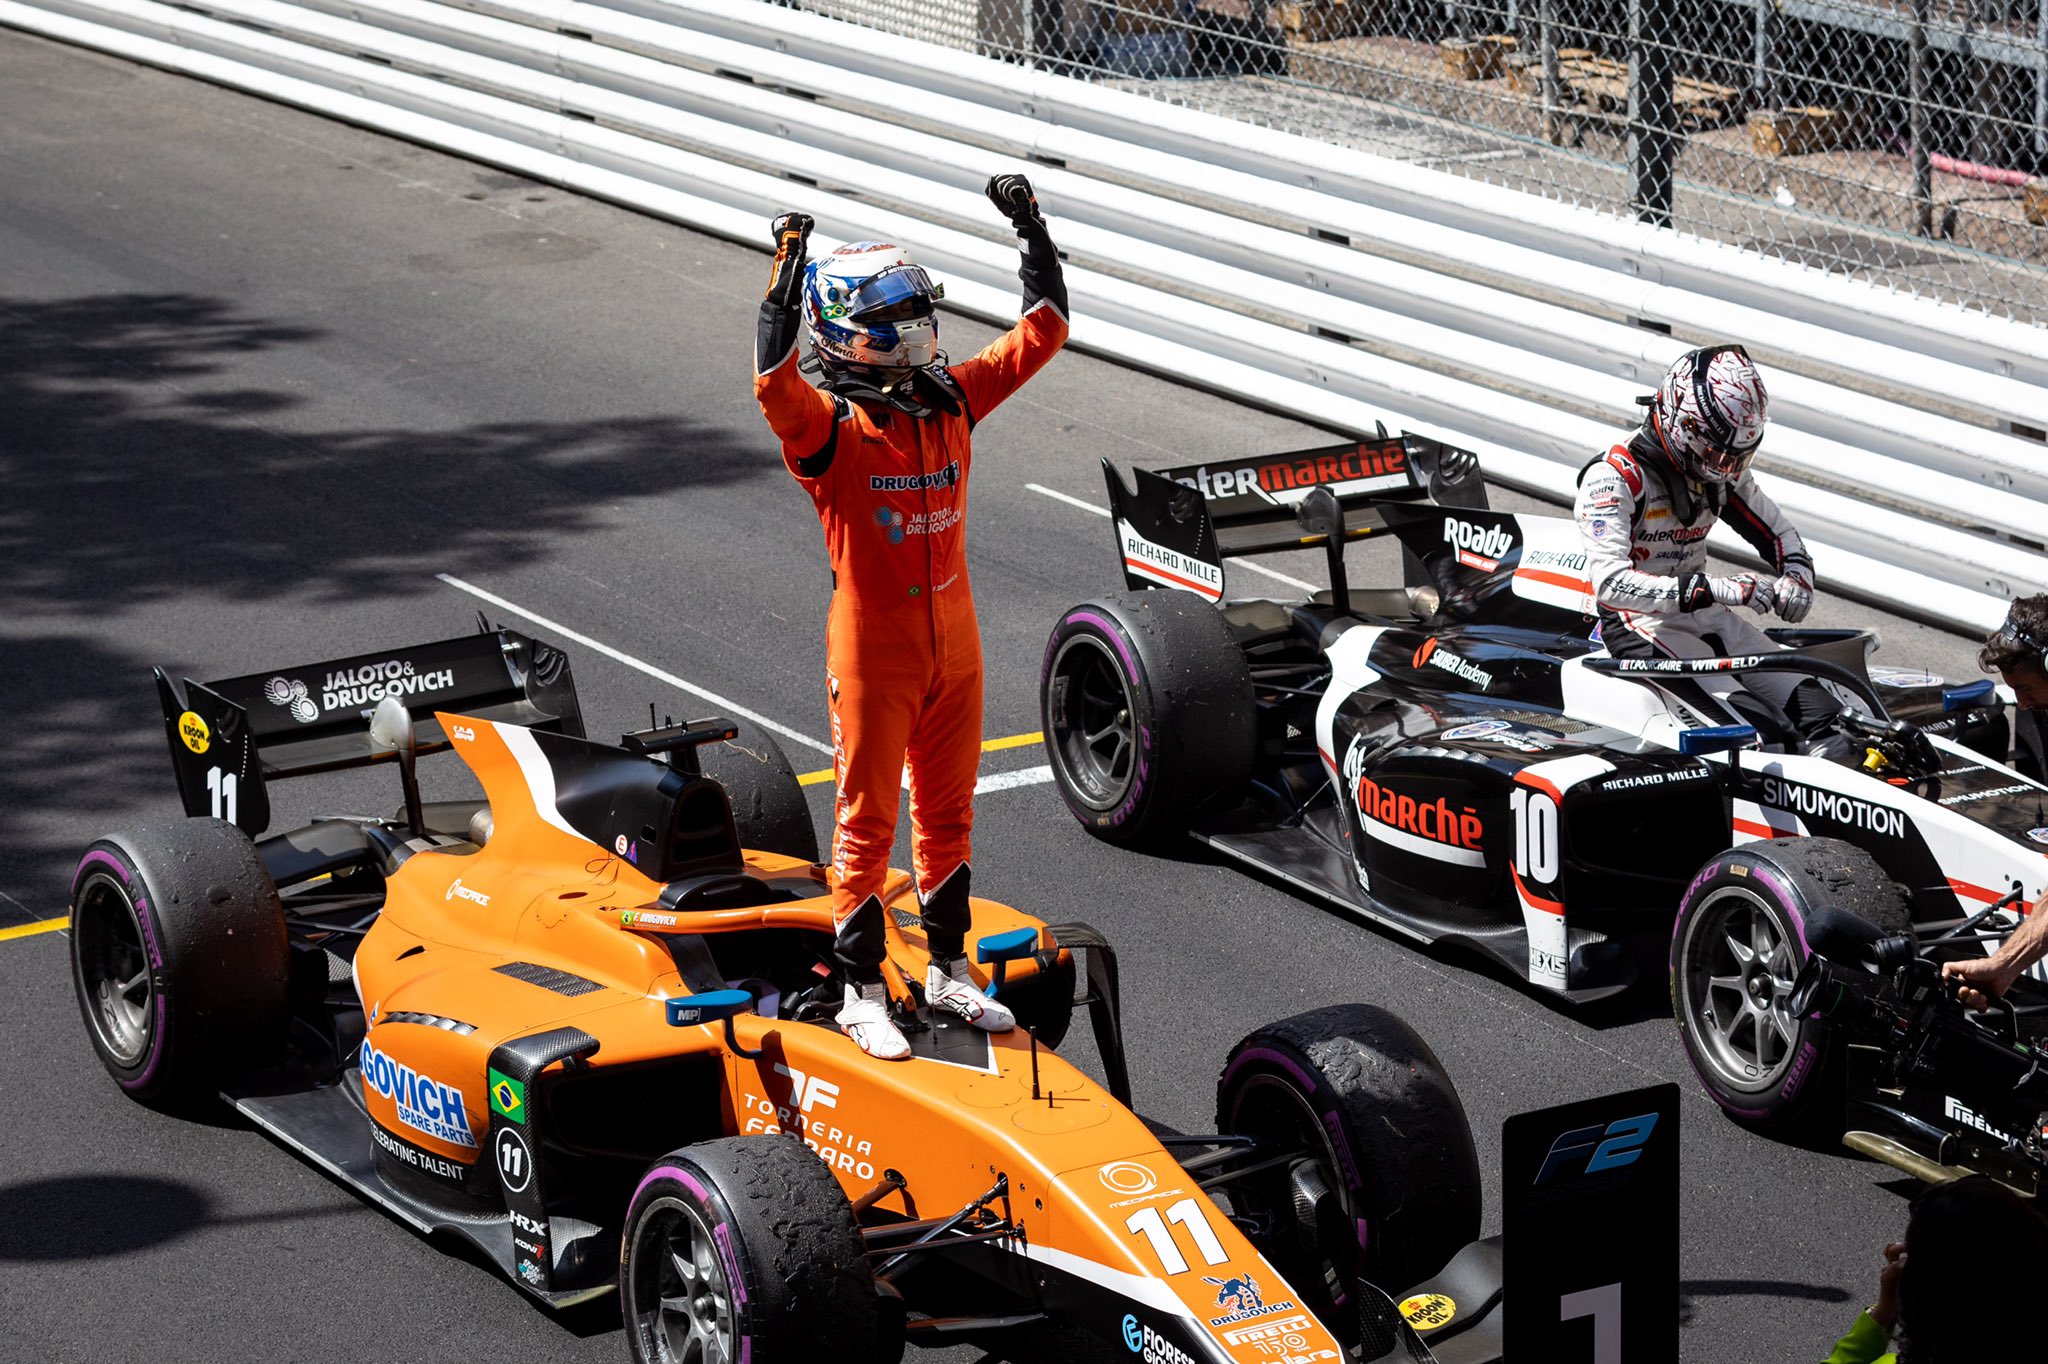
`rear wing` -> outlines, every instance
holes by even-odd
[[[417,752],[438,752],[451,746],[433,712],[452,712],[583,737],[583,722],[567,655],[553,646],[504,628],[491,631],[480,618],[477,634],[203,683],[188,678],[179,684],[162,668],[154,669],[181,800],[187,815],[225,818],[254,837],[266,831],[270,818],[268,782],[396,760],[396,753],[371,742],[369,718],[380,699],[396,696],[416,716]]]
[[[1135,485],[1128,487],[1106,459],[1104,472],[1126,585],[1133,590],[1161,586],[1194,592],[1213,602],[1223,599],[1225,558],[1322,547],[1330,557],[1333,591],[1344,591],[1341,554],[1344,545],[1388,530],[1387,502],[1484,508],[1487,500],[1475,456],[1425,436],[1382,434],[1370,439],[1272,455],[1245,457],[1154,471],[1134,469]],[[1409,558],[1407,579],[1412,585],[1429,582],[1418,561]]]

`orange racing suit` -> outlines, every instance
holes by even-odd
[[[794,317],[772,297],[764,303],[754,391],[792,475],[812,497],[825,535],[835,585],[827,623],[829,697],[836,783],[833,902],[839,959],[860,974],[877,971],[884,955],[881,891],[895,837],[901,776],[908,765],[914,867],[933,957],[960,955],[969,919],[965,892],[982,721],[982,656],[965,555],[965,513],[972,463],[971,430],[1058,352],[1069,332],[1058,258],[1039,224],[1043,250],[1025,236],[1024,308],[1017,324],[965,363],[922,375],[947,391],[957,412],[934,407],[922,416],[815,388],[799,374]]]

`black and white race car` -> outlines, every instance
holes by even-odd
[[[1105,467],[1127,592],[1074,606],[1054,626],[1041,669],[1044,733],[1059,792],[1084,827],[1113,842],[1179,833],[1415,939],[1474,946],[1532,984],[1582,1003],[1667,973],[1688,1052],[1708,1089],[1737,1116],[1764,1124],[1805,1107],[1834,1054],[1825,1019],[1795,1017],[1785,1004],[1806,954],[1805,923],[1822,908],[1854,912],[1886,933],[1946,928],[2017,890],[2029,900],[2048,885],[2048,786],[2006,763],[2013,727],[1989,680],[1955,686],[1924,672],[1871,667],[1872,630],[1776,629],[1782,653],[1691,661],[1610,659],[1594,639],[1585,558],[1570,520],[1490,511],[1471,455],[1409,435],[1270,457],[1136,474],[1135,489]],[[1817,678],[1844,706],[1824,735],[1761,734],[1724,700],[1746,674],[1769,669]],[[1324,549],[1333,586],[1301,601],[1223,600],[1226,558],[1302,548]],[[1403,586],[1351,588],[1342,553],[1347,542],[1392,535],[1404,548]],[[2003,908],[1959,951],[1985,952],[2016,919]]]

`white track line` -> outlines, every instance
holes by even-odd
[[[636,658],[454,576],[442,573],[435,575],[438,580],[522,618],[566,639],[570,640],[707,702],[725,712],[748,720],[770,731],[829,756],[832,752],[831,746],[748,709],[718,694],[697,686],[667,671]]]
[[[976,795],[1013,788],[1050,782],[1053,776],[1049,766],[1041,766],[994,774],[981,778],[974,787]]]
[[[830,746],[741,706],[727,698],[696,685],[488,591],[444,572],[434,576],[440,581],[502,609],[557,635],[594,651],[718,707],[720,711],[743,718],[771,731],[830,756]],[[1049,765],[989,775],[978,780],[975,795],[1051,781]]]
[[[1253,571],[1313,594],[1319,590],[1312,584],[1269,568],[1249,558],[1230,558],[1228,563]],[[1026,483],[1027,489],[1100,517],[1109,518],[1109,510],[1060,491],[1034,483]]]

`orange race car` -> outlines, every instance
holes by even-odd
[[[1499,1239],[1478,1242],[1479,1178],[1462,1104],[1425,1043],[1392,1014],[1361,1004],[1318,1010],[1258,1029],[1232,1052],[1219,1080],[1217,1135],[1163,1135],[1129,1110],[1114,956],[1098,934],[978,899],[972,905],[981,973],[1021,1020],[1014,1034],[990,1035],[919,1007],[923,941],[908,875],[889,884],[892,988],[916,1057],[877,1065],[830,1023],[839,1002],[826,878],[801,792],[774,742],[721,719],[647,729],[612,745],[587,740],[565,656],[510,630],[473,636],[203,685],[157,676],[186,815],[100,839],[82,857],[71,892],[73,970],[82,1013],[106,1069],[137,1099],[159,1102],[220,1094],[269,1134],[417,1231],[464,1237],[535,1297],[558,1307],[618,1291],[633,1359],[672,1361],[876,1360],[963,1340],[1022,1359],[1066,1359],[1081,1341],[1143,1364],[1499,1357]],[[396,766],[405,805],[395,816],[330,817],[269,837],[269,782],[377,762]],[[451,749],[480,780],[484,799],[431,805],[420,800],[416,758]],[[1090,1014],[1102,1084],[1058,1052],[1076,1007]]]

